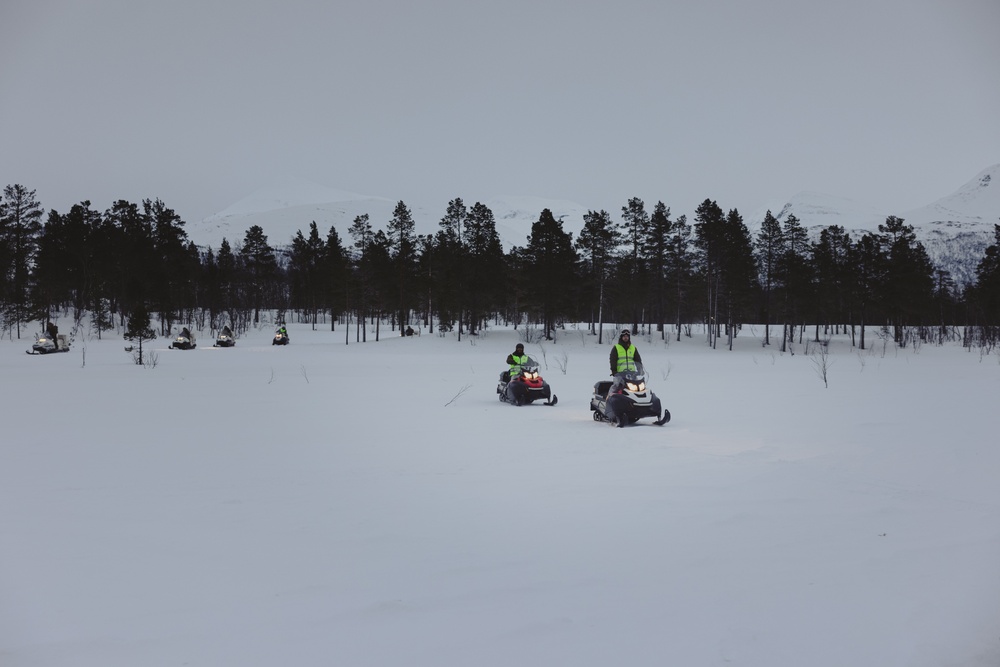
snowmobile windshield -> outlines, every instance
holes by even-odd
[[[641,392],[645,390],[646,382],[646,377],[644,373],[639,370],[626,370],[616,374],[613,381],[613,390],[626,389],[632,392]]]
[[[533,359],[529,357],[520,366],[519,374],[526,379],[534,379],[539,377],[538,368],[538,363]]]

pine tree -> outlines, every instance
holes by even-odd
[[[362,336],[366,336],[363,324],[372,298],[372,290],[371,285],[373,285],[370,249],[372,245],[374,233],[368,214],[357,215],[348,231],[353,240],[354,256],[354,264],[357,270],[359,290],[358,297],[355,301],[355,310],[357,314],[358,330],[355,340],[360,340]]]
[[[161,333],[166,334],[185,309],[191,310],[194,291],[192,269],[187,248],[187,235],[183,228],[185,223],[176,212],[159,199],[142,201],[143,215],[146,227],[151,229],[154,252],[156,261],[143,269],[149,276],[149,294],[153,308],[159,313]]]
[[[479,329],[488,311],[492,311],[501,298],[500,290],[505,283],[503,251],[492,210],[478,201],[471,209],[467,217],[464,248],[466,253],[465,272],[466,282],[462,287],[470,334],[475,334]]]
[[[331,331],[333,331],[341,303],[345,313],[349,313],[349,295],[351,287],[350,264],[347,252],[335,227],[331,226],[327,235],[324,253],[324,265],[323,270],[325,277],[323,284],[331,316]]]
[[[922,243],[917,241],[912,226],[904,224],[904,220],[895,216],[890,216],[878,227],[881,245],[886,256],[886,277],[884,287],[884,298],[893,327],[894,341],[899,345],[905,344],[904,331],[908,325],[920,324],[923,307],[932,301],[933,285],[933,267]]]
[[[603,344],[603,312],[605,285],[622,240],[622,235],[619,225],[612,221],[606,210],[596,211],[590,210],[583,217],[584,225],[575,243],[575,248],[582,253],[584,262],[585,290],[591,291],[596,302],[597,332],[594,329],[595,312],[590,311],[590,331],[598,334],[598,343]]]
[[[308,311],[313,329],[315,329],[324,286],[323,281],[324,257],[326,250],[323,239],[319,236],[317,222],[311,221],[308,239],[299,229],[292,240],[289,262],[289,271],[292,307]]]
[[[777,280],[777,270],[778,260],[783,251],[783,234],[780,224],[769,209],[766,213],[755,243],[756,258],[764,296],[763,314],[765,329],[764,345],[770,345],[769,330],[772,318],[771,305],[771,296]]]
[[[415,224],[410,211],[403,201],[399,201],[387,228],[387,235],[389,239],[392,261],[396,270],[398,297],[396,305],[397,319],[399,326],[400,335],[403,335],[405,326],[409,320],[409,313],[411,309],[411,295],[408,287],[415,273]]]
[[[810,302],[813,288],[808,233],[794,214],[790,214],[786,219],[783,228],[784,254],[780,257],[779,266],[780,276],[784,289],[784,324],[783,339],[781,351],[785,352],[788,343],[794,340],[795,327],[800,323],[804,311]]]
[[[631,318],[634,331],[638,329],[639,321],[639,303],[638,298],[640,291],[635,287],[642,284],[646,268],[642,251],[647,234],[650,218],[645,209],[643,200],[637,197],[629,200],[627,205],[622,208],[624,243],[626,247],[624,261],[624,271],[627,277],[616,296],[617,302],[628,304],[631,308]]]
[[[668,280],[675,297],[675,312],[676,340],[680,341],[681,335],[683,312],[686,302],[686,294],[692,280],[692,268],[694,261],[690,250],[692,230],[685,215],[681,215],[673,224],[667,248],[668,267]]]
[[[0,267],[4,289],[0,297],[3,303],[4,328],[16,328],[18,339],[21,332],[21,324],[31,319],[31,271],[41,230],[42,209],[35,191],[18,184],[4,187],[0,215]]]
[[[858,313],[860,334],[859,349],[866,350],[866,342],[865,333],[870,306],[878,301],[883,291],[886,273],[886,259],[882,251],[881,245],[877,236],[871,233],[865,233],[853,247],[854,278],[851,289],[854,298],[858,305]]]
[[[253,225],[246,231],[244,240],[239,255],[243,270],[245,271],[250,299],[253,311],[253,322],[255,326],[259,321],[259,312],[263,306],[266,288],[277,272],[277,263],[274,253],[262,228],[257,225]]]
[[[462,199],[457,197],[449,202],[446,213],[439,222],[439,230],[434,237],[433,252],[425,255],[423,259],[433,293],[433,300],[436,304],[440,324],[446,331],[457,321],[461,330],[461,310],[466,304],[464,285],[469,264],[468,251],[465,241],[467,222],[469,213]]]
[[[715,201],[706,199],[697,207],[694,227],[695,245],[698,250],[698,267],[706,288],[706,320],[708,324],[708,343],[715,348],[720,329],[718,315],[719,299],[722,283],[722,266],[724,255],[724,213]]]
[[[994,223],[994,236],[993,243],[987,247],[976,269],[976,282],[969,291],[969,297],[972,307],[980,342],[983,347],[990,347],[1000,344],[1000,225]]]
[[[667,291],[666,285],[669,268],[669,249],[673,225],[670,219],[670,209],[660,200],[655,206],[647,227],[642,247],[648,269],[647,294],[653,315],[651,319],[656,322],[661,338],[665,340],[666,302]]]
[[[526,254],[530,259],[532,270],[532,280],[535,290],[532,295],[533,301],[540,313],[546,339],[550,339],[555,327],[557,315],[561,315],[573,291],[578,257],[573,247],[572,234],[564,232],[561,221],[556,221],[551,211],[547,208],[542,211],[538,220],[533,224],[526,249]]]
[[[812,246],[812,262],[814,269],[816,289],[816,340],[819,340],[819,328],[821,324],[829,327],[837,321],[843,322],[850,319],[848,312],[848,284],[850,279],[851,239],[843,227],[834,225],[821,230],[819,238]]]
[[[123,337],[127,340],[137,343],[138,347],[138,353],[136,357],[136,364],[143,365],[144,361],[143,342],[156,339],[156,334],[150,325],[150,316],[148,310],[144,304],[139,303],[134,306],[132,311],[128,317],[128,323]]]

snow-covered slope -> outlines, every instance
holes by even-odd
[[[814,192],[801,192],[779,206],[769,209],[782,222],[793,213],[814,238],[823,228],[833,225],[842,225],[854,238],[868,232],[875,232],[889,215],[897,215],[914,228],[917,238],[925,245],[931,258],[939,268],[949,271],[958,285],[965,285],[972,281],[976,265],[993,236],[993,225],[1000,223],[1000,163],[985,169],[956,191],[925,206],[907,211],[882,211],[851,200]],[[746,221],[754,235],[758,229],[766,211],[758,211]]]
[[[384,229],[392,217],[399,200],[358,194],[330,188],[306,181],[289,181],[283,184],[258,191],[199,223],[189,224],[187,230],[190,238],[198,245],[217,249],[224,238],[234,247],[243,240],[247,229],[256,224],[263,229],[271,245],[277,247],[288,245],[298,230],[307,233],[311,221],[316,223],[323,237],[334,226],[346,246],[351,242],[348,230],[357,216],[367,214],[374,229]],[[562,220],[567,231],[576,232],[582,227],[585,208],[573,202],[522,196],[501,196],[482,202],[494,213],[497,231],[505,248],[524,244],[534,222],[545,208],[550,209],[557,220]],[[418,234],[435,234],[447,210],[448,201],[431,206],[404,201],[412,214]],[[470,208],[477,202],[465,201],[466,207]]]
[[[583,226],[583,217],[587,212],[586,208],[574,202],[562,200],[553,200],[537,197],[501,195],[483,202],[494,214],[498,234],[506,249],[516,245],[525,246],[533,223],[537,221],[543,209],[549,209],[555,219],[562,222],[564,230],[573,233],[575,237]]]
[[[1000,223],[1000,163],[984,170],[953,193],[926,206],[906,212],[902,217],[925,235],[949,233],[986,231],[992,233],[993,225]]]
[[[802,191],[786,201],[774,207],[756,212],[745,222],[755,234],[768,209],[782,223],[793,213],[805,228],[811,231],[835,225],[842,226],[851,232],[876,230],[878,222],[883,221],[890,213],[881,211],[874,207],[850,199],[813,191]]]

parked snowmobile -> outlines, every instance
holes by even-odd
[[[545,405],[555,405],[558,401],[557,396],[551,393],[550,387],[539,374],[537,362],[529,357],[520,367],[518,371],[506,371],[501,374],[497,388],[498,400],[520,406],[529,404],[537,400],[545,400]]]
[[[618,427],[622,427],[632,424],[645,417],[653,417],[655,425],[662,425],[670,421],[670,412],[664,408],[661,415],[661,400],[646,387],[646,374],[641,366],[615,373],[612,380],[606,380],[595,383],[594,390],[590,405],[594,421],[607,422]]]
[[[235,339],[232,331],[229,326],[224,326],[217,336],[215,347],[230,347],[235,346]]]
[[[39,333],[35,335],[35,341],[30,351],[26,351],[27,354],[46,354],[58,352],[68,352],[70,348],[68,337],[64,334],[60,334],[53,336],[46,333]]]
[[[272,341],[272,345],[288,345],[290,341],[288,335],[287,331],[284,326],[281,326],[275,333],[274,337]]]
[[[187,327],[184,327],[168,347],[172,349],[188,350],[196,348],[195,338]]]

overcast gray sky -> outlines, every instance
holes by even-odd
[[[441,207],[456,196],[471,203],[501,195],[531,195],[572,201],[617,213],[630,197],[664,201],[678,216],[708,198],[746,213],[806,189],[837,195],[901,212],[948,194],[1000,159],[1000,3],[996,0],[705,0],[459,0],[261,1],[253,0],[3,0],[0,14],[0,186],[17,182],[35,190],[44,208],[62,211],[87,198],[101,211],[118,199],[160,198],[190,222],[203,219],[253,192],[290,176],[349,191]]]

